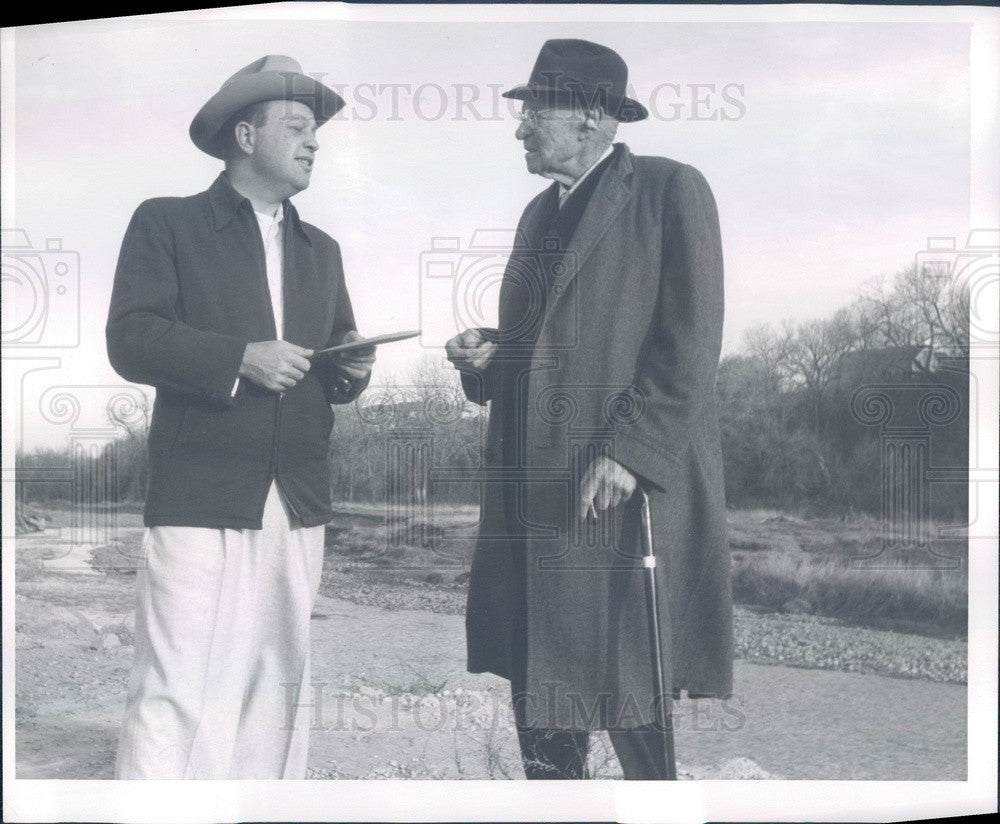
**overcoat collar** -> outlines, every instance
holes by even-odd
[[[615,144],[615,152],[599,181],[565,251],[563,259],[566,269],[562,284],[564,288],[550,295],[545,317],[549,316],[561,297],[566,294],[568,285],[573,281],[611,225],[633,194],[633,170],[630,151],[625,143]],[[559,183],[555,183],[537,200],[533,213],[529,215],[525,233],[529,242],[538,240],[545,229],[544,218],[548,213],[546,205],[551,197],[558,198]]]
[[[249,204],[249,200],[235,189],[229,179],[227,173],[222,171],[208,190],[209,201],[213,212],[215,230],[220,230],[230,223],[238,210],[245,202]],[[287,198],[283,203],[284,213],[289,222],[311,246],[311,240],[300,220],[294,207]]]

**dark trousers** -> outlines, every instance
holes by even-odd
[[[511,687],[515,721],[524,769],[527,779],[588,779],[586,764],[589,741],[589,732],[531,728],[526,725],[523,711],[526,702],[527,656],[526,587],[519,592],[511,638]],[[666,780],[664,734],[651,725],[632,729],[608,731],[626,780]],[[523,541],[513,541],[518,560],[523,567],[527,560]]]
[[[526,728],[518,723],[517,732],[524,769],[527,779],[588,779],[586,764],[589,741],[589,732]],[[651,726],[632,729],[610,731],[609,735],[626,780],[666,780],[663,733]]]
[[[515,721],[524,769],[527,779],[583,779],[589,777],[586,768],[589,739],[589,732],[533,728],[526,725],[523,711],[526,701],[526,661],[525,634],[517,633],[520,642],[515,641],[511,687]],[[665,744],[663,732],[650,725],[629,729],[609,731],[610,740],[620,763],[626,780],[666,780],[665,767]]]

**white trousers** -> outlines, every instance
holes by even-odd
[[[262,530],[160,526],[147,529],[144,535],[145,564],[138,571],[134,662],[129,683],[126,712],[117,755],[116,778],[268,779],[305,777],[310,719],[310,690],[309,621],[322,570],[324,526],[292,529],[276,484],[272,483],[264,510]]]

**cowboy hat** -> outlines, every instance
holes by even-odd
[[[649,113],[642,104],[626,96],[628,69],[623,59],[610,48],[581,39],[551,39],[543,44],[528,82],[503,93],[504,97],[551,105],[581,105],[586,108],[599,104],[608,115],[621,122],[632,122],[645,119]]]
[[[346,104],[339,95],[310,76],[303,74],[299,63],[290,57],[279,55],[267,55],[242,68],[223,83],[221,87],[204,105],[192,121],[189,132],[192,140],[199,149],[217,158],[226,159],[226,136],[220,133],[228,121],[247,105],[273,100],[295,100],[307,104],[313,112],[318,127],[335,115]]]

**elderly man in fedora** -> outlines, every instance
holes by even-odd
[[[351,402],[367,385],[375,354],[369,346],[341,356],[315,355],[322,348],[358,339],[337,241],[301,219],[288,199],[309,186],[318,149],[317,130],[345,104],[336,93],[302,72],[298,62],[283,56],[265,56],[232,75],[194,117],[189,134],[196,147],[226,164],[208,190],[194,196],[154,198],[139,205],[125,234],[118,262],[106,331],[109,359],[122,378],[156,387],[156,397],[148,440],[150,475],[144,515],[143,559],[138,575],[134,661],[116,767],[118,778],[305,778],[309,719],[297,693],[309,680],[309,619],[321,576],[325,524],[331,516],[327,448],[333,417],[330,405]]]
[[[657,701],[670,701],[683,689],[690,696],[730,696],[732,675],[732,607],[720,440],[713,394],[723,323],[723,272],[718,214],[710,188],[698,170],[669,158],[633,156],[626,145],[613,143],[618,126],[647,118],[646,108],[626,95],[627,66],[610,48],[580,40],[549,40],[542,48],[528,83],[504,94],[523,103],[516,138],[523,143],[527,170],[554,181],[525,207],[501,287],[498,329],[468,329],[448,341],[447,350],[471,401],[490,404],[481,525],[471,572],[466,621],[469,671],[495,673],[510,680],[522,758],[528,778],[585,778],[589,731],[608,730],[626,779],[667,779],[667,739],[657,722]],[[639,485],[649,493],[658,587],[664,691],[654,691],[640,545]]]

